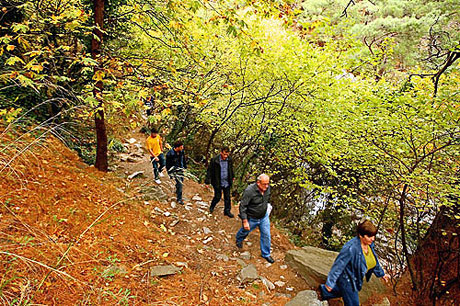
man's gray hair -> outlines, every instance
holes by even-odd
[[[257,181],[261,181],[262,179],[262,178],[266,177],[268,180],[269,178],[270,177],[266,174],[263,173],[261,174],[257,177]]]

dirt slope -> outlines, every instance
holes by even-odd
[[[234,236],[241,224],[237,218],[231,219],[223,216],[223,203],[219,203],[212,216],[203,202],[209,202],[213,194],[210,189],[191,180],[185,180],[184,192],[188,205],[171,205],[174,186],[166,177],[160,186],[153,182],[151,166],[146,155],[134,162],[121,162],[116,171],[105,174],[85,165],[77,156],[53,138],[42,146],[16,160],[0,179],[0,303],[31,302],[52,305],[88,304],[95,305],[129,304],[170,305],[261,305],[265,303],[272,305],[283,305],[299,291],[306,289],[304,282],[283,261],[285,251],[293,247],[285,236],[272,226],[272,255],[276,262],[271,265],[260,257],[258,231],[251,233],[242,252],[234,246]],[[241,267],[240,253],[248,250],[252,258],[243,262],[255,264],[260,275],[281,285],[270,291],[259,281],[243,285],[236,279]],[[152,276],[151,268],[170,264],[181,268],[178,274],[162,277]],[[131,180],[126,177],[135,171],[144,171],[144,175]],[[143,145],[143,135],[136,134],[137,144]],[[203,201],[191,200],[198,195]],[[133,150],[137,147],[133,144],[129,147]],[[237,205],[232,211],[237,214]]]

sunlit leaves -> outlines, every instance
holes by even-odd
[[[9,109],[0,109],[0,118],[1,118],[7,123],[9,123],[16,119],[20,114],[21,114],[22,110],[21,108],[11,108]]]
[[[39,86],[39,84],[35,84],[33,80],[31,78],[27,77],[24,75],[21,74],[17,76],[17,80],[19,80],[20,84],[25,87],[30,87],[34,88],[37,86],[35,85]]]
[[[30,44],[29,41],[24,38],[24,37],[21,36],[17,38],[17,41],[24,49],[28,50],[26,49],[30,48]]]
[[[94,73],[93,78],[93,80],[97,81],[101,81],[103,80],[105,76],[105,72],[102,70],[98,70]]]
[[[16,56],[11,56],[13,57],[8,58],[5,63],[7,65],[13,66],[17,63],[20,63],[25,64],[23,60],[20,58]]]
[[[15,23],[17,24],[13,24],[11,29],[12,29],[13,32],[18,33],[27,33],[30,29],[28,25],[26,24],[19,24]]]

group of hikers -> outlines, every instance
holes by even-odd
[[[357,236],[352,239],[345,244],[336,259],[329,273],[325,284],[320,285],[318,289],[322,300],[327,300],[333,298],[342,297],[345,305],[351,306],[359,305],[359,298],[358,293],[362,288],[364,277],[368,281],[372,274],[383,278],[387,282],[390,276],[385,273],[380,265],[374,249],[374,240],[378,229],[368,220],[364,220],[357,225]],[[258,226],[260,233],[260,244],[261,256],[269,263],[275,262],[271,255],[270,213],[272,208],[270,202],[270,177],[266,174],[260,174],[254,183],[248,185],[244,191],[239,204],[239,216],[242,222],[242,227],[236,232],[235,243],[237,248],[242,249],[244,239]],[[152,129],[150,135],[145,142],[153,168],[155,183],[161,184],[160,177],[164,176],[162,172],[165,168],[169,176],[175,180],[177,203],[184,204],[182,190],[184,175],[184,170],[187,168],[183,142],[177,140],[167,153],[165,158],[163,154],[163,143],[157,129]],[[205,182],[213,187],[214,195],[209,208],[209,213],[213,213],[223,194],[224,202],[224,215],[230,218],[234,218],[231,209],[231,189],[234,178],[233,163],[230,153],[230,149],[224,145],[218,154],[209,161]]]

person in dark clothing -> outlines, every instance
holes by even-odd
[[[346,243],[335,260],[328,275],[327,280],[325,284],[320,285],[320,289],[321,299],[326,300],[338,297],[342,297],[345,306],[359,306],[359,298],[358,294],[362,287],[365,277],[368,282],[373,273],[378,277],[383,277],[385,281],[388,281],[389,275],[385,273],[380,265],[376,254],[374,250],[374,241],[377,229],[369,220],[365,220],[357,225],[357,236]]]
[[[182,196],[182,191],[184,176],[184,169],[187,168],[183,142],[177,140],[174,144],[172,149],[170,149],[166,155],[166,167],[168,175],[175,180],[176,184],[176,192],[177,200],[179,204],[184,204]]]
[[[270,226],[269,213],[270,215],[271,206],[269,202],[270,195],[269,176],[265,174],[261,174],[257,179],[256,183],[250,184],[243,193],[239,208],[239,216],[242,221],[242,226],[236,234],[236,246],[241,249],[243,246],[243,241],[251,231],[258,227],[260,231],[260,242],[261,256],[270,263],[273,263],[274,261],[270,254],[271,243]]]
[[[154,106],[154,101],[152,96],[145,97],[144,104],[147,108],[146,112],[147,116],[149,116],[153,114]]]
[[[214,190],[214,196],[211,202],[210,209],[210,214],[214,211],[216,204],[220,201],[223,192],[224,196],[224,215],[230,218],[234,218],[234,216],[231,212],[231,203],[230,192],[234,176],[232,158],[228,155],[230,155],[230,151],[228,147],[222,147],[220,154],[211,159],[207,169],[207,174],[205,182],[207,184],[211,184]]]

